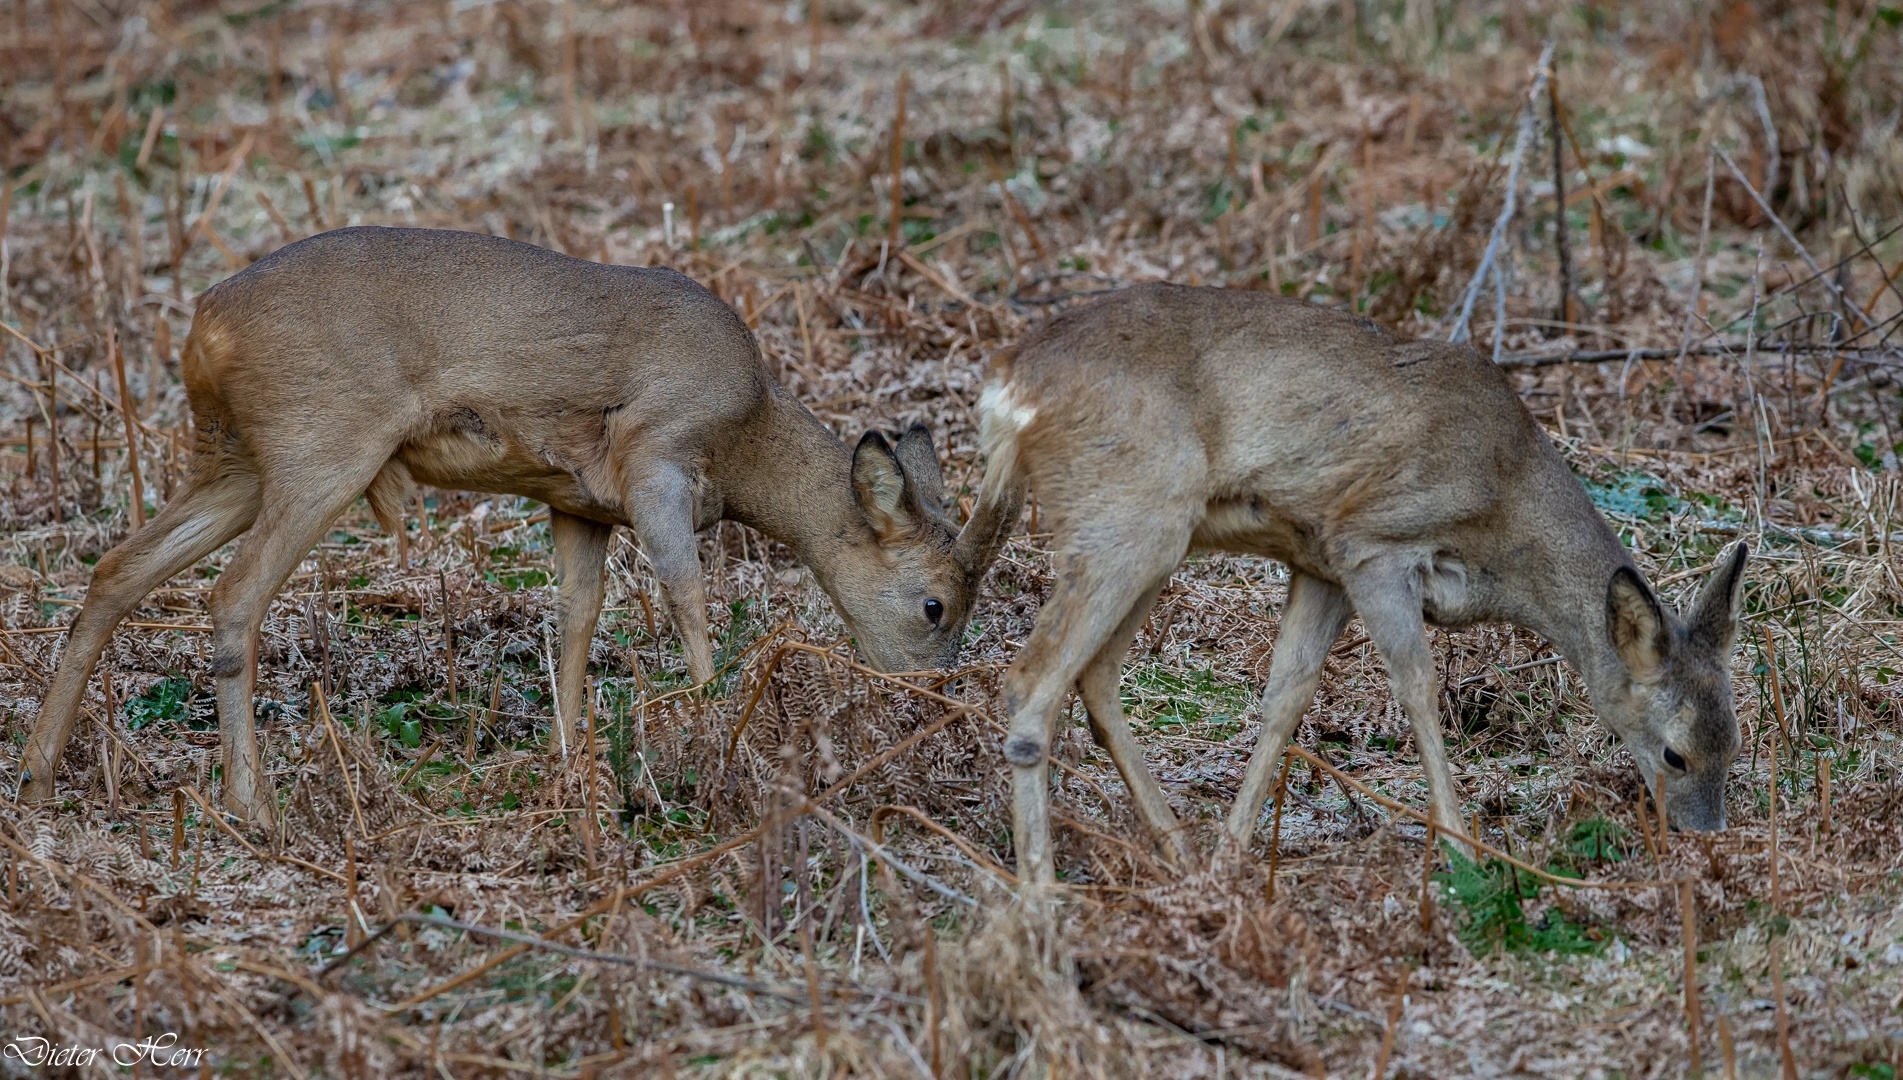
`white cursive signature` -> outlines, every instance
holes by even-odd
[[[149,1037],[137,1043],[123,1042],[116,1044],[112,1051],[113,1060],[119,1065],[129,1067],[142,1060],[149,1060],[152,1064],[173,1067],[195,1067],[200,1063],[206,1051],[202,1048],[174,1048],[178,1038],[177,1034],[169,1032],[156,1037]]]
[[[37,1067],[46,1066],[59,1067],[92,1065],[98,1053],[97,1049],[74,1046],[56,1046],[44,1037],[26,1036],[6,1043],[0,1051],[7,1058],[16,1058],[26,1065]]]
[[[114,1043],[109,1055],[118,1066],[128,1067],[147,1060],[154,1066],[188,1068],[198,1066],[206,1053],[206,1049],[177,1047],[178,1035],[169,1032],[135,1042],[121,1040]],[[84,1067],[94,1065],[101,1053],[97,1048],[55,1044],[40,1036],[24,1036],[0,1045],[0,1055],[33,1067]]]

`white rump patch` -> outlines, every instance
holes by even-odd
[[[986,475],[981,494],[981,503],[994,503],[1002,499],[1015,479],[1018,463],[1018,435],[1037,417],[1036,407],[1019,400],[1010,384],[1002,379],[995,379],[985,384],[978,406],[980,421],[980,448],[986,459]]]
[[[986,432],[996,431],[999,437],[1008,437],[1029,425],[1036,416],[1036,408],[1018,400],[1012,387],[1002,380],[994,380],[985,384],[979,403],[981,422]],[[984,441],[990,441],[991,436],[987,434]]]

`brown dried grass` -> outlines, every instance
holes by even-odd
[[[1502,200],[1500,153],[1542,32],[1560,37],[1559,89],[1604,213],[1574,235],[1582,326],[1552,327],[1551,190],[1514,229],[1507,351],[1679,346],[1699,235],[1707,142],[1731,151],[1849,295],[1889,331],[1903,298],[1882,287],[1899,210],[1892,31],[1861,8],[1592,8],[1429,4],[1361,10],[1349,56],[1335,5],[1238,2],[1180,10],[1035,6],[815,4],[804,27],[747,2],[654,9],[507,2],[461,9],[399,3],[232,13],[182,3],[150,9],[22,3],[0,94],[8,177],[8,318],[62,360],[58,493],[40,420],[34,473],[22,454],[43,361],[9,337],[0,415],[16,433],[0,510],[0,694],[11,770],[70,615],[93,559],[130,527],[108,328],[123,344],[150,500],[171,495],[188,430],[169,352],[197,291],[295,233],[357,221],[500,231],[587,257],[679,267],[745,312],[784,380],[843,434],[924,419],[941,438],[951,491],[968,500],[980,469],[971,414],[984,354],[1078,295],[1149,278],[1285,290],[1430,333],[1459,297]],[[148,627],[207,622],[203,572],[154,595],[107,652],[119,712],[95,695],[51,808],[5,805],[0,1028],[84,1044],[167,1030],[251,1075],[893,1075],[999,1076],[1363,1074],[1380,1055],[1398,974],[1415,965],[1393,1034],[1394,1074],[1658,1075],[1687,1060],[1673,889],[1542,893],[1528,919],[1559,911],[1611,943],[1600,956],[1470,955],[1448,906],[1421,932],[1421,833],[1301,767],[1291,770],[1274,903],[1265,903],[1268,837],[1175,881],[1152,858],[1114,772],[1077,721],[1058,740],[1058,851],[1069,891],[1052,924],[1018,905],[992,867],[1011,865],[995,688],[1050,579],[1041,538],[1019,534],[992,575],[956,696],[979,710],[947,718],[942,701],[781,642],[832,642],[841,628],[808,575],[763,537],[721,525],[702,546],[731,675],[709,697],[682,696],[679,652],[645,612],[655,585],[624,538],[593,657],[617,729],[593,777],[604,804],[590,878],[583,770],[553,771],[537,742],[546,720],[547,535],[518,500],[437,491],[408,567],[359,512],[296,573],[265,625],[261,725],[287,824],[249,850],[187,809],[173,868],[173,790],[215,793],[214,734],[177,721],[129,729],[124,704],[170,676],[206,686],[201,634]],[[1755,541],[1737,691],[1751,750],[1737,767],[1728,834],[1586,868],[1596,878],[1695,879],[1705,1003],[1749,1073],[1777,1068],[1770,960],[1781,949],[1794,1057],[1814,1074],[1902,1060],[1899,886],[1899,584],[1896,353],[1845,360],[1816,350],[1845,306],[1803,271],[1742,184],[1717,176],[1703,311],[1730,342],[1760,293],[1763,342],[1752,353],[1520,369],[1525,401],[1609,502],[1641,565],[1681,601],[1731,535]],[[1564,670],[1525,632],[1436,633],[1468,805],[1487,839],[1541,863],[1593,816],[1638,829],[1638,781]],[[1283,579],[1272,565],[1198,556],[1170,584],[1132,654],[1125,691],[1157,772],[1208,850],[1253,738],[1248,698],[1265,677]],[[1392,798],[1419,796],[1404,725],[1366,641],[1350,633],[1298,738]],[[594,912],[564,943],[673,970],[529,950],[399,1013],[384,1010],[504,954],[509,942],[406,923],[323,976],[342,941],[431,906],[495,931],[542,933]],[[1776,640],[1797,750],[1781,762],[1782,912],[1770,911],[1764,626]],[[434,709],[431,763],[363,720],[402,690]],[[890,128],[900,72],[911,80],[901,175],[909,259],[890,251]],[[806,815],[802,802],[937,722],[945,726]],[[679,862],[758,829],[757,837],[617,904]],[[1818,756],[1833,760],[1833,828],[1819,827]],[[145,140],[154,90],[171,80],[163,139]],[[325,681],[341,738],[331,743],[309,705]],[[914,806],[964,845],[900,816],[872,819],[882,805]],[[115,169],[137,199],[137,230],[116,211]],[[461,701],[446,702],[445,602]],[[1352,237],[1363,249],[1361,293],[1347,294]],[[357,914],[337,877],[355,855]],[[764,983],[744,991],[676,969]]]

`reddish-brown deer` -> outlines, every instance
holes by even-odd
[[[929,432],[917,425],[894,444],[871,432],[851,452],[773,378],[747,326],[711,292],[672,270],[599,265],[501,238],[445,231],[352,227],[282,248],[202,295],[181,360],[197,432],[188,484],[154,520],[100,560],[25,753],[24,797],[48,799],[92,669],[116,625],[156,586],[249,529],[210,597],[226,806],[251,822],[270,823],[275,802],[260,763],[251,717],[260,626],[273,596],[339,513],[365,493],[385,529],[401,532],[401,509],[414,483],[527,496],[550,506],[561,646],[552,747],[576,747],[588,648],[603,600],[603,565],[614,525],[631,525],[657,575],[696,682],[714,675],[695,534],[725,517],[784,542],[814,573],[872,664],[890,671],[952,664],[978,582],[1004,524],[998,507],[955,530],[941,508],[942,480]]]
[[[1161,285],[1132,288],[1053,319],[995,358],[981,404],[988,472],[978,512],[1013,520],[1028,484],[1054,537],[1055,584],[1005,681],[1020,876],[1052,881],[1046,760],[1054,722],[1073,685],[1145,820],[1176,858],[1191,850],[1122,715],[1117,694],[1121,662],[1164,583],[1190,548],[1255,553],[1287,563],[1292,577],[1260,709],[1262,728],[1226,829],[1247,843],[1288,740],[1312,697],[1331,644],[1358,612],[1411,724],[1437,826],[1460,831],[1459,803],[1436,714],[1437,680],[1424,626],[1508,622],[1542,633],[1581,675],[1600,718],[1624,740],[1650,787],[1663,780],[1671,823],[1700,831],[1723,827],[1723,783],[1739,744],[1729,674],[1746,548],[1734,546],[1684,619],[1664,609],[1564,461],[1495,365],[1468,346],[1403,338],[1350,314],[1252,292]]]

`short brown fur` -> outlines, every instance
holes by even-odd
[[[1005,681],[1021,874],[1050,881],[1045,759],[1058,709],[1074,685],[1146,820],[1178,856],[1189,849],[1122,716],[1116,689],[1121,660],[1167,578],[1189,549],[1222,549],[1277,558],[1293,571],[1261,708],[1263,728],[1227,829],[1239,841],[1250,837],[1279,757],[1314,691],[1328,649],[1352,615],[1359,613],[1412,725],[1439,827],[1460,830],[1459,806],[1436,717],[1437,682],[1423,624],[1517,623],[1545,635],[1581,673],[1600,715],[1626,742],[1650,784],[1664,772],[1673,823],[1698,830],[1723,827],[1723,780],[1739,744],[1728,675],[1745,551],[1737,545],[1685,620],[1663,610],[1556,450],[1495,366],[1469,346],[1403,338],[1351,314],[1251,292],[1155,285],[1129,289],[1051,320],[993,365],[982,404],[988,474],[982,503],[1014,510],[1028,483],[1055,538],[1057,583]]]
[[[850,452],[770,375],[745,324],[709,291],[672,270],[599,265],[497,237],[434,230],[351,228],[315,236],[278,251],[203,294],[181,359],[197,432],[188,485],[153,522],[101,559],[27,748],[25,797],[47,799],[92,668],[116,625],[156,586],[241,533],[249,533],[212,592],[213,648],[228,807],[252,821],[270,822],[274,804],[253,737],[252,702],[260,624],[274,594],[340,511],[366,493],[382,526],[397,531],[413,483],[523,495],[551,506],[562,646],[553,747],[576,747],[588,647],[602,603],[602,571],[613,526],[632,525],[661,583],[697,682],[714,675],[695,533],[727,517],[786,543],[815,573],[873,664],[887,670],[949,665],[954,660],[978,580],[1004,523],[993,512],[955,530],[939,505],[943,487],[929,433],[917,425],[894,445],[871,432]]]

